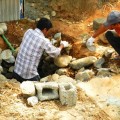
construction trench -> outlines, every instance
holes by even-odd
[[[4,31],[4,35],[11,44],[11,46],[16,50],[13,52],[9,45],[5,42],[3,37],[0,36],[0,64],[1,62],[0,69],[0,120],[65,120],[120,120],[120,96],[119,92],[120,88],[119,86],[120,80],[120,65],[119,61],[113,60],[111,55],[115,52],[113,48],[108,44],[103,33],[98,39],[98,40],[95,44],[95,51],[90,51],[85,44],[87,40],[90,36],[99,26],[104,20],[104,18],[111,9],[115,9],[119,10],[120,3],[119,2],[112,3],[102,7],[95,11],[94,15],[91,16],[86,19],[79,21],[79,14],[76,13],[75,22],[71,16],[66,13],[59,18],[61,14],[51,17],[51,20],[54,26],[49,33],[48,37],[53,44],[53,38],[58,41],[54,45],[59,47],[60,40],[64,40],[69,42],[69,47],[62,50],[61,55],[55,59],[51,58],[45,53],[43,54],[39,68],[39,73],[41,77],[40,82],[34,82],[28,81],[20,83],[16,80],[12,78],[12,74],[16,57],[19,50],[19,47],[23,36],[26,30],[30,28],[34,29],[38,18],[26,18],[19,20],[4,22],[7,29]],[[36,2],[28,0],[27,5],[31,6],[31,9],[36,10]],[[28,14],[27,10],[26,12],[27,17],[32,16],[32,13]],[[45,11],[40,14],[46,13],[46,10],[40,8]],[[42,0],[39,4],[43,4]],[[57,7],[54,6],[56,11]],[[58,6],[61,4],[59,2]],[[103,8],[104,10],[104,15],[103,12]]]

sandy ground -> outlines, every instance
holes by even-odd
[[[120,118],[120,92],[119,94],[120,88],[120,75],[117,75],[117,76],[101,78],[96,78],[92,79],[86,83],[85,83],[82,82],[77,85],[84,90],[87,95],[94,99],[101,108],[114,120],[119,120]]]
[[[95,101],[94,101],[89,97],[80,89],[78,89],[78,100],[76,106],[71,107],[63,106],[61,104],[59,100],[55,100],[51,101],[40,102],[36,105],[33,107],[28,106],[26,101],[26,97],[22,95],[19,86],[20,84],[16,81],[15,80],[11,80],[11,81],[1,82],[0,87],[0,110],[0,120],[41,120],[108,120],[110,119],[108,115],[101,109],[96,105]]]

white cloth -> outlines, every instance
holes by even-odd
[[[90,37],[87,41],[86,45],[88,46],[92,46],[95,39],[96,38]]]
[[[60,44],[63,44],[64,47],[68,47],[69,45],[70,44],[66,41],[61,41]]]

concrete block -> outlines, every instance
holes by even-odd
[[[58,99],[59,98],[58,91],[58,83],[54,82],[47,82],[43,83],[36,83],[35,86],[36,86],[38,99],[41,101],[54,99]]]
[[[77,97],[77,92],[76,88],[73,84],[69,83],[60,83],[59,86],[59,92],[61,104],[64,105],[72,106],[76,105]]]

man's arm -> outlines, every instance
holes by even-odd
[[[64,45],[62,44],[58,47],[62,50],[64,47]]]
[[[101,25],[99,29],[96,31],[92,37],[95,38],[101,34],[103,33],[111,27],[106,27],[103,25]]]
[[[91,46],[93,43],[96,37],[103,33],[110,28],[110,27],[111,26],[107,27],[103,25],[101,25],[99,29],[93,34],[94,35],[90,37],[87,41],[86,45]]]

